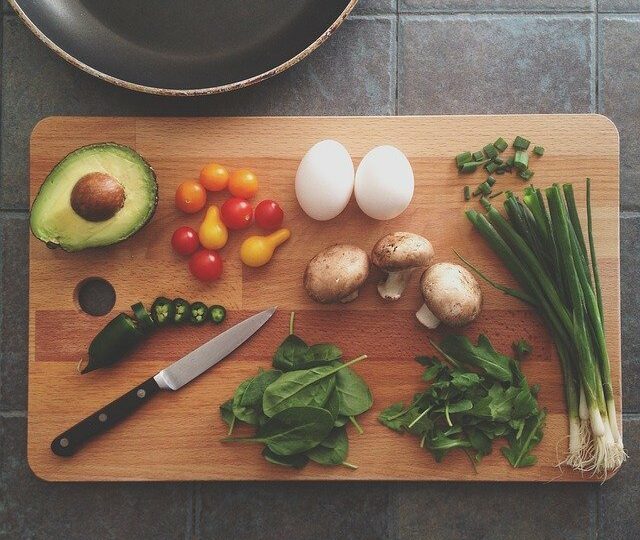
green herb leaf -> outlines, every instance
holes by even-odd
[[[320,343],[311,346],[310,349],[313,358],[313,362],[317,365],[326,364],[342,359],[342,350],[333,344],[325,343]]]
[[[536,463],[536,457],[530,454],[531,451],[542,439],[545,414],[543,411],[540,415],[530,417],[526,422],[523,430],[518,438],[512,435],[507,437],[510,446],[501,448],[502,452],[514,468],[530,466]]]
[[[301,339],[293,334],[289,334],[276,351],[272,362],[273,367],[284,372],[287,372],[310,367],[313,360],[313,354],[307,344]]]
[[[321,443],[327,436],[333,428],[333,419],[330,413],[323,409],[315,407],[292,407],[279,412],[268,420],[253,437],[226,437],[222,442],[255,443],[263,443],[273,452],[282,456],[288,456],[305,452]]]
[[[253,425],[258,424],[259,417],[262,411],[261,407],[262,403],[263,395],[267,387],[278,379],[283,373],[276,370],[260,371],[256,376],[246,380],[240,384],[233,397],[233,414],[240,420]]]
[[[339,400],[339,414],[343,416],[356,416],[363,413],[371,408],[373,401],[372,395],[365,381],[356,373],[351,369],[347,367],[336,372],[336,390]]]
[[[445,337],[440,346],[443,352],[460,362],[477,368],[493,378],[503,382],[512,382],[512,375],[510,365],[512,359],[495,351],[487,337],[481,333],[478,339],[478,345],[474,346],[466,336],[452,334]]]
[[[265,447],[262,452],[263,457],[269,462],[278,465],[297,469],[301,469],[308,463],[309,459],[305,454],[296,454],[288,456],[282,456],[273,452],[267,447]]]
[[[306,452],[306,456],[313,461],[322,465],[337,465],[341,464],[347,459],[349,444],[345,428],[334,428],[331,433],[317,446]]]

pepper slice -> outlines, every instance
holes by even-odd
[[[175,298],[172,302],[174,311],[173,322],[177,324],[180,324],[188,322],[190,315],[190,304],[185,300],[181,298]]]
[[[214,305],[209,308],[209,317],[212,322],[216,324],[221,324],[225,320],[226,316],[226,310],[223,306],[219,305]]]
[[[200,302],[193,302],[190,307],[190,323],[198,325],[202,324],[207,321],[208,315],[208,307],[204,303]]]
[[[171,301],[165,297],[158,297],[153,303],[151,310],[151,315],[153,319],[158,326],[163,326],[173,321],[174,315],[174,307]]]
[[[153,330],[155,326],[155,324],[151,316],[141,301],[131,306],[131,308],[138,323],[138,326],[142,333],[146,334]]]
[[[88,360],[84,366],[82,360],[78,366],[80,373],[84,374],[99,368],[105,367],[115,363],[121,359],[133,349],[143,338],[143,334],[137,326],[136,320],[123,313],[121,313],[113,319],[95,336],[90,345],[88,351]]]

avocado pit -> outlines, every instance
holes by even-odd
[[[125,194],[123,186],[114,178],[110,175],[102,172],[93,172],[85,175],[77,181],[71,193],[70,202],[73,209],[79,216],[88,221],[95,222],[104,221],[110,219],[124,206]]]

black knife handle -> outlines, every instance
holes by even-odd
[[[152,377],[78,423],[54,439],[51,444],[51,450],[58,456],[67,457],[73,455],[81,446],[85,442],[92,437],[104,432],[131,414],[158,392],[160,388]]]

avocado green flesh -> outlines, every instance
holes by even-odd
[[[141,156],[128,147],[111,143],[103,143],[80,148],[70,154],[57,164],[45,180],[32,206],[30,220],[31,230],[36,237],[49,244],[58,245],[67,251],[78,251],[87,248],[105,246],[124,240],[136,232],[149,221],[153,214],[157,203],[157,185],[154,172]],[[125,199],[123,207],[110,219],[98,222],[88,221],[76,214],[70,203],[71,192],[79,179],[91,172],[103,172],[113,177],[124,187]]]

